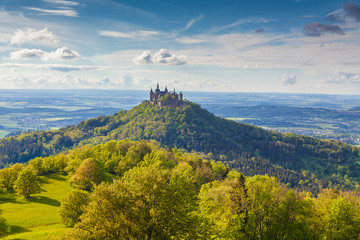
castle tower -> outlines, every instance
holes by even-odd
[[[181,91],[179,95],[179,100],[182,101],[183,99],[183,95]]]
[[[166,85],[165,89],[165,93],[168,93],[168,90]]]
[[[151,87],[150,96],[150,102],[154,102],[155,100],[155,95]]]

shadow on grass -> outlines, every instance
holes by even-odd
[[[4,196],[0,197],[0,203],[8,203],[23,204],[27,204],[27,202],[21,201],[18,200],[16,196]]]
[[[9,227],[9,231],[6,236],[13,235],[13,234],[17,234],[26,232],[30,232],[31,231],[20,226],[14,225],[9,225],[11,226],[7,226]],[[11,239],[14,240],[23,240],[19,238],[13,238],[15,239]]]
[[[58,207],[60,206],[60,202],[57,200],[42,196],[34,196],[29,199],[29,202],[39,203],[49,205]]]
[[[65,175],[55,174],[50,174],[46,176],[48,177],[46,178],[48,178],[60,181],[66,181],[66,177]]]
[[[48,184],[49,182],[49,180],[44,178],[38,178],[38,180],[40,183],[41,184]]]

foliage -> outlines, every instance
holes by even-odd
[[[159,168],[155,165],[150,166],[134,168],[127,173],[122,180],[115,181],[112,185],[108,186],[103,184],[96,188],[92,196],[92,200],[85,212],[81,217],[81,222],[74,227],[81,233],[77,233],[93,239],[201,239],[206,239],[199,227],[201,222],[194,213],[196,205],[195,190],[188,168],[177,168],[172,171]]]
[[[84,208],[90,201],[89,193],[85,191],[74,189],[66,195],[64,199],[61,202],[60,211],[59,209],[60,218],[60,222],[64,224],[64,225],[68,227],[72,227],[78,222],[80,217],[84,211]]]
[[[15,182],[18,177],[19,173],[23,170],[24,166],[24,165],[17,163],[8,168],[1,169],[0,172],[0,182],[4,187],[6,190],[10,190],[13,189],[14,185]]]
[[[37,177],[35,172],[32,168],[28,167],[27,167],[20,173],[17,179],[14,184],[14,187],[18,195],[22,195],[25,199],[29,199],[31,194],[32,194],[40,193],[40,184]]]
[[[93,189],[96,185],[100,184],[105,178],[103,166],[97,161],[92,158],[89,158],[82,162],[82,163],[76,170],[75,174],[72,177],[72,181],[76,183],[80,189],[88,190]]]

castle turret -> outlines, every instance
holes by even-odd
[[[181,91],[179,95],[179,100],[182,101],[183,99],[183,95]]]
[[[155,100],[155,95],[151,87],[150,96],[150,102],[156,101]]]

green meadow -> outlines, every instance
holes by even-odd
[[[16,195],[16,193],[3,194],[1,201],[0,208],[6,220],[7,225],[9,226],[9,234],[3,238],[6,239],[32,239],[36,240],[47,239],[51,239],[52,236],[61,236],[67,229],[60,222],[58,208],[62,199],[72,188],[66,180],[66,177],[59,174],[51,174],[49,175],[39,177],[41,185],[41,193],[32,195],[31,199],[26,200],[22,197]]]

